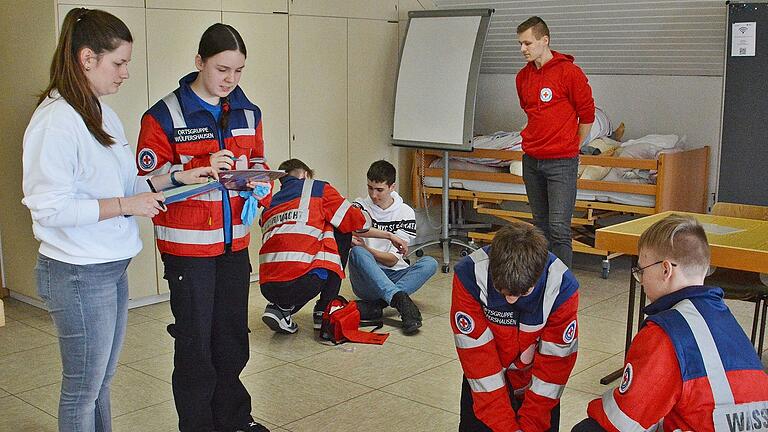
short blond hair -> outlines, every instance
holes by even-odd
[[[656,254],[659,259],[668,259],[675,262],[688,276],[700,274],[708,270],[710,261],[710,251],[708,241],[703,227],[694,217],[682,215],[673,214],[653,224],[641,235],[638,246],[639,251],[650,251]]]

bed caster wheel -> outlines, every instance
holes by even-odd
[[[466,257],[467,256],[471,253],[470,249],[465,248],[461,250],[459,255],[462,257]]]
[[[602,265],[601,278],[604,279],[608,279],[608,278],[610,271],[610,261],[606,260],[603,260]]]
[[[449,273],[450,270],[450,266],[448,264],[444,264],[441,269],[442,273]]]
[[[420,257],[419,258],[423,256],[424,255],[424,251],[420,249],[420,250],[415,251],[415,252],[416,257]]]

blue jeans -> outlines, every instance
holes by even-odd
[[[572,256],[571,221],[576,200],[578,169],[578,157],[558,159],[543,159],[539,160],[527,155],[523,155],[523,177],[532,214],[534,225],[542,231],[548,240],[550,250],[570,268],[572,263]]]
[[[58,333],[63,370],[58,416],[59,431],[78,432],[111,431],[110,384],[115,373],[127,323],[128,282],[126,271],[130,259],[101,264],[81,265],[68,264],[39,254],[36,267],[38,294],[42,298],[52,317]]]
[[[436,260],[429,256],[425,256],[409,267],[399,270],[393,270],[380,266],[371,253],[363,247],[356,246],[351,249],[349,256],[349,276],[354,294],[364,300],[375,301],[383,298],[389,305],[393,295],[400,291],[406,292],[409,296],[417,291],[436,271],[438,265]]]

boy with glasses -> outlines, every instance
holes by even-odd
[[[709,265],[710,253],[704,228],[691,216],[673,215],[655,223],[642,234],[639,243],[638,266],[632,269],[632,274],[643,286],[651,303],[643,310],[648,316],[635,337],[626,356],[621,384],[589,404],[587,418],[573,428],[572,432],[653,430],[732,431],[768,431],[768,377],[758,356],[746,335],[723,301],[723,292],[720,288],[703,286]]]

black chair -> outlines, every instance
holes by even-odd
[[[768,287],[762,282],[758,273],[727,269],[717,268],[711,275],[706,278],[705,284],[719,286],[725,291],[725,298],[751,302],[755,303],[751,335],[751,340],[754,346],[757,338],[757,351],[760,356],[763,350],[766,325],[766,312],[768,312]],[[718,202],[712,208],[713,215],[762,220],[768,220],[768,207]],[[758,333],[758,320],[759,322],[759,336]]]

